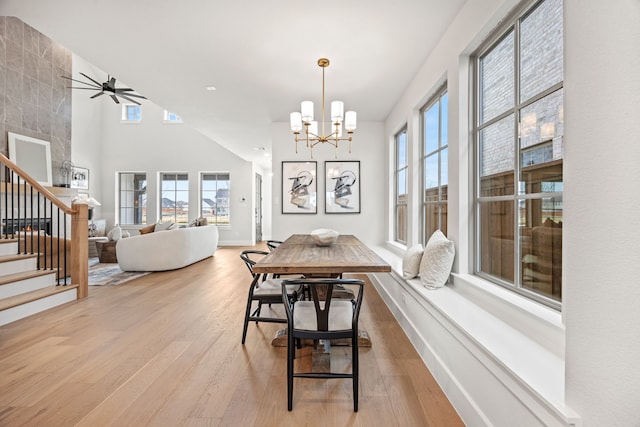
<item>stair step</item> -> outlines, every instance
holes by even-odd
[[[56,284],[56,270],[33,270],[35,271],[30,271],[11,274],[0,276],[0,299],[12,297],[24,293],[47,287]]]
[[[37,254],[33,253],[35,254],[16,254],[4,255],[0,255],[0,263],[15,261],[15,260],[19,260],[27,258],[33,258],[37,257]]]
[[[79,288],[79,285],[75,284],[76,285],[65,285],[67,286],[60,285],[58,286],[54,285],[44,288],[21,294],[13,297],[5,298],[0,300],[0,311],[20,305],[24,304],[53,295],[73,289]]]
[[[59,305],[76,300],[79,286],[77,285],[57,286],[51,286],[12,297],[7,298],[0,300],[0,326],[4,325],[31,315],[36,314]]]
[[[36,270],[37,254],[14,254],[12,255],[0,255],[0,274],[5,275],[28,271]]]
[[[55,274],[55,270],[33,270],[35,271],[20,272],[7,275],[0,276],[0,286],[3,285],[8,284],[46,275]]]
[[[7,255],[16,254],[18,250],[18,240],[16,239],[8,239],[0,238],[0,255]]]

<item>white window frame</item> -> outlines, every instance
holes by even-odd
[[[119,171],[117,174],[117,194],[116,213],[117,211],[116,220],[119,225],[143,225],[148,223],[148,174],[145,172],[131,172]],[[147,183],[144,193],[144,207],[139,207],[136,209],[145,209],[144,221],[136,222],[126,222],[126,216],[122,214],[122,209],[132,209],[135,218],[135,206],[123,206],[123,200],[130,199],[132,205],[135,205],[136,198],[134,193],[138,190],[133,189],[129,190],[129,189],[123,190],[128,193],[133,193],[131,198],[127,197],[123,194],[122,183],[123,175],[144,175],[144,178]]]
[[[231,176],[230,172],[201,172],[199,178],[199,215],[207,218],[209,224],[216,224],[220,228],[230,227],[232,223],[231,204]],[[206,175],[214,175],[218,176],[225,175],[228,177],[229,186],[228,190],[229,192],[228,199],[228,218],[229,218],[228,222],[218,222],[217,219],[218,215],[216,214],[213,218],[210,216],[205,216],[203,212],[204,206],[203,198],[204,186],[203,180]],[[220,179],[216,179],[215,182],[220,181]]]
[[[124,123],[137,124],[141,123],[142,119],[142,106],[137,104],[129,103],[123,103],[121,109],[121,122]],[[128,112],[129,108],[135,108],[139,109],[139,119],[129,119],[129,116]]]
[[[420,151],[421,155],[420,213],[421,223],[421,242],[425,247],[431,233],[426,230],[427,206],[432,205],[436,205],[438,209],[438,220],[437,229],[441,230],[446,234],[446,228],[443,230],[443,215],[446,222],[448,216],[443,213],[443,205],[445,208],[445,212],[448,205],[448,198],[443,200],[442,165],[442,152],[447,149],[447,162],[448,160],[448,138],[444,145],[442,140],[443,132],[448,130],[443,125],[443,116],[447,119],[445,123],[448,123],[448,101],[447,108],[443,110],[442,101],[445,96],[449,97],[446,84],[442,86],[420,110],[421,116],[421,130],[422,134]],[[424,114],[437,104],[438,106],[438,138],[437,149],[426,153],[427,125]],[[437,188],[437,200],[433,201],[429,201],[425,200],[426,192],[426,160],[432,156],[437,156],[437,169],[438,182],[437,186],[432,188]],[[448,176],[447,178],[447,188],[448,186]]]
[[[519,9],[497,30],[492,38],[483,44],[473,56],[474,78],[474,108],[473,139],[475,160],[473,173],[474,181],[474,224],[475,228],[474,239],[475,256],[473,260],[473,267],[475,275],[519,294],[527,298],[541,303],[557,310],[561,310],[561,302],[541,294],[533,292],[523,288],[521,281],[522,256],[520,248],[522,239],[518,225],[519,204],[527,200],[559,199],[561,204],[563,196],[563,191],[548,192],[533,194],[523,194],[519,189],[520,164],[519,157],[525,150],[520,148],[520,133],[524,122],[517,119],[523,109],[562,90],[564,86],[564,80],[551,85],[525,100],[521,100],[519,94],[520,79],[519,58],[521,49],[518,43],[520,22],[547,0],[536,0],[528,3]],[[515,118],[514,136],[514,195],[498,196],[480,196],[480,158],[479,147],[481,131],[511,115]],[[512,201],[514,214],[514,230],[513,283],[498,277],[482,271],[481,212],[482,202]],[[480,124],[481,81],[480,70],[480,60],[512,32],[514,33],[514,85],[515,89],[513,106]],[[548,141],[541,141],[539,145],[543,145]]]
[[[403,245],[407,245],[409,238],[409,188],[409,146],[407,126],[405,125],[400,131],[395,134],[394,139],[394,195],[393,203],[394,207],[393,214],[394,221],[393,226],[393,241]],[[400,200],[399,190],[400,182],[400,174],[404,172],[406,198],[403,203]],[[404,206],[404,229],[405,238],[403,241],[399,228],[399,213],[402,206]],[[401,166],[399,152],[400,140],[404,135],[405,163]]]
[[[176,114],[169,111],[165,109],[163,115],[163,123],[168,124],[183,124],[183,121],[181,117]]]
[[[189,204],[190,194],[190,180],[188,172],[174,172],[165,171],[159,172],[158,179],[159,184],[158,189],[158,220],[164,222],[163,213],[163,184],[165,176],[173,175],[176,177],[172,182],[185,181],[178,179],[178,176],[186,176],[187,187],[186,194],[187,203]],[[189,225],[189,214],[192,212],[188,204],[187,219],[183,222],[177,222],[177,204],[173,209],[174,211],[173,217],[171,221],[180,225]],[[177,194],[179,190],[174,185],[173,193],[174,191],[174,202],[177,201]]]

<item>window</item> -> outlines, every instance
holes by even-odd
[[[395,137],[395,206],[394,216],[395,218],[394,235],[394,240],[401,243],[407,244],[408,222],[408,169],[407,146],[407,132],[406,128],[397,133]]]
[[[141,106],[133,104],[122,104],[122,121],[125,122],[137,123],[141,122]]]
[[[161,222],[173,222],[179,224],[188,224],[189,204],[189,185],[188,174],[184,173],[161,173],[161,196],[160,200],[161,208]]]
[[[446,88],[442,88],[435,96],[421,111],[422,123],[423,142],[421,150],[422,154],[422,210],[421,214],[422,222],[422,242],[425,246],[432,233],[439,229],[446,235],[447,231],[447,199],[448,177],[448,100]]]
[[[164,110],[164,114],[163,121],[165,123],[183,123],[183,122],[180,116],[179,116],[174,113],[167,111],[169,110]]]
[[[562,293],[563,159],[563,0],[546,0],[537,3],[509,23],[509,27],[483,51],[477,56],[476,124],[475,128],[476,180],[477,273],[510,288],[558,308]]]
[[[147,223],[147,182],[146,173],[125,173],[123,172],[118,174],[119,188],[119,223],[122,225],[135,225]]]
[[[230,225],[230,177],[229,173],[201,173],[201,211],[200,215],[208,219],[208,223],[220,225]]]

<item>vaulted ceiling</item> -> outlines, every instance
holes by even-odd
[[[290,112],[299,110],[301,100],[310,99],[320,105],[322,72],[315,62],[322,57],[330,58],[331,64],[326,70],[326,100],[341,99],[346,109],[357,110],[359,122],[384,120],[397,100],[466,0],[327,0],[320,2],[305,0],[189,0],[181,2],[162,0],[113,0],[106,2],[83,0],[1,0],[0,15],[15,16],[50,37],[159,105],[181,116],[186,123],[247,160],[263,162],[265,157],[253,147],[263,147],[271,153],[270,126],[272,122],[288,122]],[[96,102],[113,102],[107,97],[99,97]],[[217,87],[215,91],[205,90],[209,86]]]

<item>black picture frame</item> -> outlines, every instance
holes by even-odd
[[[360,184],[361,180],[360,171],[360,161],[325,161],[325,214],[357,214],[361,213],[361,197]]]
[[[89,169],[81,167],[72,166],[70,172],[70,188],[86,190],[90,189],[89,188]]]
[[[282,214],[317,214],[317,162],[313,161],[282,161],[281,187],[282,193]]]

